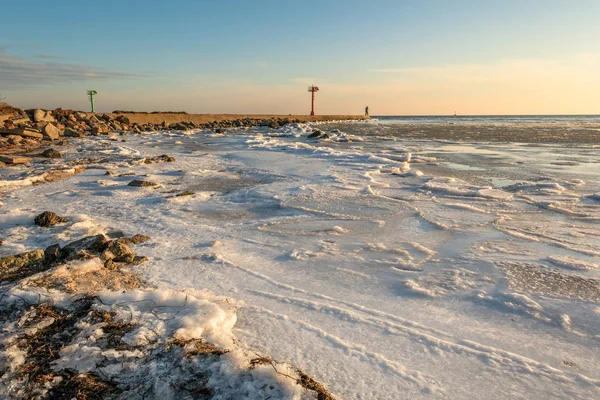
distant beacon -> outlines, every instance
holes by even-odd
[[[95,112],[94,97],[97,93],[97,91],[95,90],[88,90],[87,93],[88,97],[89,96],[91,104],[91,112],[93,113]]]
[[[314,108],[315,96],[315,92],[319,91],[319,88],[315,86],[310,86],[308,89],[308,91],[312,93],[312,102],[311,111],[310,115],[313,116],[315,115]]]

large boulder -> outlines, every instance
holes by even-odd
[[[61,131],[55,126],[53,124],[49,123],[45,125],[43,129],[44,139],[55,140],[59,139]]]
[[[75,118],[79,121],[83,121],[87,119],[87,114],[83,112],[78,112],[74,113]]]
[[[34,221],[38,226],[45,227],[54,225],[60,223],[68,222],[68,220],[64,218],[59,216],[55,213],[50,211],[44,211],[44,212],[35,217]]]
[[[37,109],[33,111],[33,118],[34,122],[56,122],[56,120],[50,111],[46,112],[46,111],[39,109]]]
[[[31,121],[27,115],[19,115],[10,119],[11,123],[16,126],[17,126],[30,123]]]
[[[34,122],[38,122],[43,121],[46,114],[45,111],[44,111],[40,109],[35,109],[33,113],[33,118]]]
[[[22,130],[20,134],[22,137],[40,140],[41,139],[43,139],[44,135],[40,132],[37,130],[26,128]]]
[[[66,128],[64,131],[64,136],[67,137],[75,137],[80,138],[86,136],[86,133],[69,128]]]

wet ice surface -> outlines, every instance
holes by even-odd
[[[145,233],[154,239],[143,252],[152,259],[140,269],[153,284],[178,289],[203,288],[244,301],[235,330],[238,340],[248,347],[296,365],[323,383],[341,399],[456,398],[515,398],[597,398],[600,394],[600,228],[600,168],[596,168],[598,148],[590,144],[470,143],[374,136],[352,136],[352,125],[328,125],[329,140],[305,139],[313,128],[305,125],[278,130],[250,129],[219,135],[202,132],[156,133],[127,138],[127,143],[89,140],[75,146],[89,150],[100,149],[115,162],[97,165],[128,176],[106,176],[103,169],[91,169],[70,179],[7,193],[1,201],[2,255],[71,239],[85,232],[118,229],[128,234]],[[33,215],[48,208],[72,220],[67,226],[43,230],[33,225]],[[177,163],[127,165],[127,156],[173,154]],[[131,188],[126,183],[139,177],[162,184],[160,189]],[[194,191],[189,197],[170,197],[181,191]]]

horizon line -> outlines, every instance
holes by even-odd
[[[600,117],[600,113],[595,114],[585,113],[578,113],[576,114],[390,114],[370,115],[371,118],[384,117],[508,117],[512,116],[517,117],[538,116],[542,117],[543,116],[566,116],[564,117],[573,116],[585,116]]]

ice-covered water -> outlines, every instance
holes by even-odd
[[[79,150],[102,152],[103,161],[82,174],[57,183],[22,187],[4,194],[0,216],[4,254],[68,240],[87,231],[118,229],[128,234],[145,233],[154,239],[142,252],[152,260],[139,268],[153,284],[176,289],[205,289],[243,301],[234,331],[240,344],[297,366],[325,384],[337,396],[344,399],[451,398],[561,398],[584,399],[600,397],[600,172],[597,145],[592,143],[478,142],[457,138],[433,139],[385,134],[392,128],[379,123],[318,125],[329,132],[329,140],[306,139],[314,125],[287,126],[279,130],[253,128],[212,135],[202,131],[152,133],[126,138],[126,143],[99,139],[77,142],[67,153],[67,160],[79,157]],[[46,208],[72,219],[72,225],[44,230],[33,225],[33,216]],[[165,153],[175,156],[178,162],[148,165],[127,163],[127,159]],[[138,176],[162,184],[160,189],[129,188],[126,183]],[[136,176],[107,176],[102,168],[113,168],[117,174],[132,173]],[[193,196],[172,197],[173,193],[192,190]],[[12,187],[8,181],[0,189]]]
[[[600,124],[600,115],[455,115],[447,116],[375,116],[371,117],[371,122],[378,124],[446,124],[450,123],[476,125],[488,124],[499,125],[513,124],[528,125],[550,124],[561,125],[576,123],[579,124]]]

